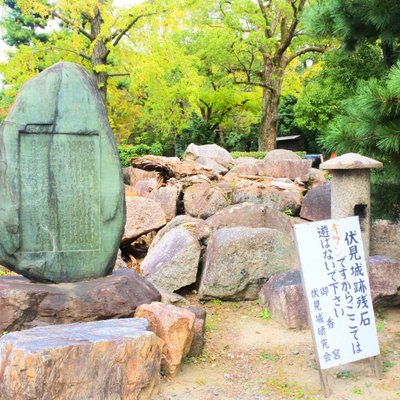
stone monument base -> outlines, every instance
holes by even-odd
[[[110,319],[132,317],[137,307],[141,305],[161,300],[161,296],[157,289],[148,281],[132,270],[116,270],[112,275],[92,280],[72,283],[50,284],[34,283],[21,276],[6,276],[0,277],[0,333],[4,331],[8,332],[32,328],[38,326]]]

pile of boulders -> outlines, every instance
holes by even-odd
[[[132,160],[132,166],[124,170],[127,199],[127,227],[122,245],[123,256],[134,253],[139,235],[136,226],[142,231],[141,241],[151,231],[151,239],[147,241],[148,249],[137,261],[136,269],[162,292],[163,301],[186,305],[185,300],[178,295],[184,288],[194,288],[200,299],[247,300],[260,298],[261,306],[269,308],[272,317],[290,328],[301,328],[307,326],[307,316],[303,295],[293,228],[293,224],[330,218],[330,182],[326,180],[323,171],[311,167],[311,162],[288,150],[270,151],[262,161],[248,157],[235,160],[226,150],[216,145],[197,146],[192,143],[186,150],[183,159],[149,156]],[[387,243],[396,243],[394,236],[400,232],[398,225],[379,222],[372,227],[371,255],[386,255],[389,259],[371,258],[370,269],[372,294],[375,304],[396,304],[399,298],[395,289],[400,286],[399,262],[400,254],[394,254],[396,247]],[[384,276],[390,276],[390,285]]]
[[[133,266],[166,295],[192,285],[197,287],[200,299],[217,298],[235,300],[256,299],[262,286],[275,274],[298,267],[293,228],[296,218],[300,213],[303,198],[325,182],[323,172],[311,169],[311,161],[303,159],[291,151],[277,150],[269,152],[264,160],[248,158],[236,160],[224,149],[216,145],[197,146],[192,144],[187,148],[182,161],[176,158],[149,156],[132,160],[132,166],[123,170],[126,187],[127,221],[121,248],[124,259]],[[148,248],[146,253],[139,254],[138,248],[147,242]],[[314,208],[313,202],[309,201],[309,207]],[[309,192],[311,185],[317,186]]]

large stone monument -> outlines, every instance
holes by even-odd
[[[71,282],[101,277],[111,273],[123,231],[125,218],[123,186],[118,154],[108,121],[105,107],[95,84],[85,69],[72,63],[58,63],[25,83],[0,130],[0,264],[34,281],[51,282]]]

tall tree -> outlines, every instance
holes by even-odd
[[[259,150],[271,150],[275,148],[277,131],[278,108],[285,72],[292,61],[309,52],[323,52],[325,47],[308,43],[302,37],[302,31],[299,25],[301,17],[307,4],[307,0],[220,0],[213,3],[214,7],[209,11],[207,24],[220,30],[220,34],[230,38],[229,48],[231,56],[226,63],[226,68],[233,76],[236,84],[240,84],[248,87],[257,86],[262,89],[262,115],[259,136]]]
[[[186,56],[192,60],[193,67],[197,72],[201,84],[197,93],[197,107],[196,112],[204,125],[203,131],[210,133],[209,141],[215,141],[222,145],[226,145],[225,140],[234,125],[236,128],[240,120],[241,127],[245,130],[251,125],[256,123],[258,118],[258,110],[261,105],[259,88],[246,88],[240,85],[235,85],[232,76],[227,73],[225,63],[231,57],[229,40],[217,30],[204,25],[199,25],[195,19],[192,23],[196,26],[186,27],[173,35],[173,39],[179,47],[186,51]],[[195,125],[199,125],[194,117]]]
[[[147,18],[165,11],[166,7],[162,0],[150,0],[124,8],[113,7],[112,0],[93,0],[79,1],[73,0],[53,1],[46,3],[42,0],[20,0],[16,3],[24,16],[36,15],[46,19],[51,18],[57,19],[75,35],[81,36],[84,40],[84,47],[78,50],[66,48],[61,50],[77,52],[81,58],[87,61],[91,67],[94,76],[104,100],[106,101],[108,77],[119,76],[127,73],[123,71],[113,71],[111,61],[114,49],[120,45],[122,39],[135,27],[143,25]],[[1,0],[0,4],[7,6],[8,0]]]

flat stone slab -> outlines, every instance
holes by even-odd
[[[115,272],[110,276],[77,283],[47,284],[32,283],[26,278],[14,276],[0,277],[0,336],[2,331],[13,331],[31,328],[35,326],[117,318],[131,317],[138,306],[160,300],[161,296],[157,289],[148,281],[132,270],[124,269]]]
[[[125,214],[124,209],[122,173],[113,135],[107,117],[106,109],[97,87],[87,71],[79,65],[71,63],[58,63],[26,82],[20,91],[5,121],[0,128],[0,233],[0,264],[30,279],[42,282],[70,282],[101,277],[112,272],[124,225]]]
[[[320,164],[320,169],[326,169],[330,170],[337,169],[377,169],[382,168],[383,164],[378,161],[361,155],[356,153],[348,153],[341,156],[333,158],[324,162]]]
[[[73,400],[92,399],[151,399],[158,387],[163,343],[156,335],[148,330],[146,319],[124,319],[39,327],[20,332],[10,333],[0,338],[0,400],[63,399]]]

